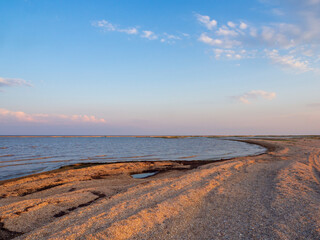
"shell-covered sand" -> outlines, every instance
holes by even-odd
[[[99,165],[75,169],[67,169],[27,177],[12,181],[3,181],[0,186],[0,239],[171,239],[320,239],[320,139],[306,138],[271,140],[252,140],[252,141],[269,147],[268,153],[252,157],[245,157],[202,165],[193,163],[187,164],[182,162],[122,163]],[[145,179],[133,179],[130,174],[143,172],[156,169],[161,173]]]

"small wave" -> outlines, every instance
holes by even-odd
[[[142,156],[137,156],[123,157],[118,157],[121,159],[129,159],[142,158],[156,156],[154,155],[140,155]]]
[[[183,159],[194,158],[198,156],[199,155],[190,155],[192,156],[180,157],[179,158],[179,159]]]
[[[235,153],[233,152],[228,152],[223,154],[220,156],[225,156],[230,155]]]
[[[30,165],[35,165],[40,164],[38,165],[45,164],[59,163],[68,162],[72,162],[75,160],[55,160],[57,161],[43,162],[29,162],[25,163],[9,164],[1,166],[0,167],[0,168],[9,167],[15,166]]]
[[[15,155],[10,154],[6,154],[8,155],[0,155],[0,157],[11,157]]]
[[[4,161],[0,161],[0,163],[17,162],[26,161],[39,160],[53,158],[55,157],[40,157],[38,158],[34,158],[22,159],[10,160]],[[13,154],[12,156],[14,156]]]
[[[53,157],[40,157],[36,158],[24,159],[25,160],[39,160],[44,159],[55,158]]]
[[[119,158],[111,157],[106,158],[102,157],[90,157],[86,158],[78,159],[80,161],[95,160],[100,160],[98,161],[104,160],[108,160],[117,159]]]

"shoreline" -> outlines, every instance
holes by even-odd
[[[34,177],[53,173],[57,173],[74,169],[88,168],[101,165],[120,164],[135,163],[137,162],[146,164],[155,164],[159,162],[166,163],[177,163],[184,166],[189,166],[189,170],[196,168],[200,166],[215,162],[223,162],[236,159],[241,157],[233,157],[229,158],[213,160],[177,160],[155,161],[132,161],[106,162],[84,163],[79,163],[67,165],[61,167],[53,170],[36,173],[14,178],[0,180],[0,186],[3,184],[23,179],[30,177]],[[244,157],[259,156],[275,150],[277,148],[273,145],[268,143],[263,143],[255,141],[260,139],[250,140],[242,140],[238,139],[233,140],[227,139],[229,141],[237,141],[246,143],[260,146],[265,148],[265,152],[257,154],[252,155],[242,156]],[[159,171],[159,173],[171,170],[187,170],[184,168],[180,169],[172,166],[165,169],[160,170],[156,169],[152,169],[152,171]],[[144,173],[150,171],[148,169],[142,172],[135,172],[131,174]],[[19,137],[25,137],[24,135]],[[48,137],[54,137],[53,135]],[[149,136],[152,138],[155,136]],[[81,137],[86,137],[85,135]],[[137,136],[132,136],[135,137]]]
[[[144,162],[105,164],[85,168],[71,169],[24,178],[1,184],[0,192],[0,239],[75,239],[79,238],[90,239],[263,239],[318,239],[320,235],[320,191],[320,139],[300,138],[299,139],[263,140],[241,140],[267,147],[268,151],[257,156],[250,156],[200,164],[194,162],[192,166],[182,164],[189,161],[171,162]],[[143,179],[134,179],[129,174],[157,168],[164,171],[151,177]]]

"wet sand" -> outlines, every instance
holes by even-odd
[[[258,156],[237,158],[225,161],[211,162],[154,162],[120,163],[97,165],[78,165],[42,174],[38,174],[14,180],[2,181],[0,187],[0,239],[173,239],[320,239],[320,139],[307,137],[296,139],[249,140],[269,148],[268,152]],[[143,179],[134,179],[129,175],[149,171],[160,171],[156,175]]]

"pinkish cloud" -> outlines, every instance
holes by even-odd
[[[252,100],[257,100],[258,98],[262,98],[270,101],[277,97],[275,92],[269,92],[261,90],[252,90],[252,91],[244,93],[243,95],[237,96],[232,97],[234,98],[241,102],[246,104],[250,104]]]
[[[59,114],[61,115],[55,114],[30,114],[20,111],[11,111],[6,109],[0,108],[0,122],[15,121],[21,122],[40,123],[95,123],[106,123],[106,120],[102,118],[98,118],[92,115],[91,116],[87,115],[65,115]]]
[[[32,85],[26,81],[22,79],[12,78],[6,78],[0,77],[0,88],[5,87],[11,87],[22,86],[26,86],[30,87]]]

